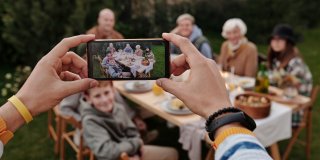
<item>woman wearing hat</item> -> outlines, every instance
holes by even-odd
[[[268,68],[271,70],[284,70],[286,75],[291,75],[297,78],[299,83],[297,87],[299,94],[308,96],[312,89],[312,76],[310,71],[308,67],[304,62],[300,54],[298,49],[295,45],[296,43],[296,39],[294,33],[292,29],[289,25],[284,24],[280,24],[275,27],[269,40],[268,57]]]
[[[242,20],[238,18],[233,18],[226,21],[223,26],[222,36],[227,40],[222,44],[218,63],[222,66],[223,71],[229,71],[234,69],[234,72],[236,75],[243,76],[255,77],[256,76],[258,60],[258,54],[256,46],[245,37],[247,30],[246,24]]]
[[[283,24],[278,24],[274,29],[269,39],[268,58],[268,67],[270,71],[281,71],[285,78],[282,81],[284,82],[282,84],[286,83],[290,83],[290,86],[296,88],[299,94],[306,95],[304,96],[309,96],[311,92],[312,88],[312,75],[308,67],[304,62],[300,54],[298,49],[295,45],[297,41],[294,33],[292,29],[289,25]],[[299,124],[302,113],[294,113],[292,119],[292,125],[295,126]],[[273,85],[280,85],[280,83],[276,83]]]

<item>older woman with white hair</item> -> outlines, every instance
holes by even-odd
[[[223,27],[222,36],[227,40],[221,45],[220,55],[218,63],[222,66],[223,71],[229,71],[233,68],[236,75],[253,77],[256,75],[258,62],[258,52],[256,46],[245,37],[247,30],[246,24],[242,20],[238,18],[233,18],[226,21]]]

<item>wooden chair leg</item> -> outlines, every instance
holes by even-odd
[[[54,150],[55,154],[59,154],[60,147],[61,137],[61,121],[60,123],[61,119],[60,116],[57,116],[56,119],[56,131],[57,139],[55,143]]]
[[[94,156],[93,152],[90,152],[90,160],[94,160]]]
[[[278,144],[276,142],[274,145],[273,143],[270,147],[271,157],[275,160],[280,160],[280,156]]]
[[[206,156],[205,160],[214,160],[214,150],[210,148],[209,149],[209,150]]]
[[[312,113],[311,109],[308,113],[308,117],[306,129],[306,159],[309,160],[311,157],[311,147],[312,131],[312,116],[311,111]]]
[[[80,140],[79,149],[77,154],[78,156],[78,160],[82,160],[83,158],[83,148],[84,150],[83,140],[82,136],[80,136]],[[75,134],[78,134],[78,132],[75,132]]]
[[[61,136],[60,140],[61,138],[60,145],[60,160],[64,160],[65,158],[65,143],[63,134],[65,133],[66,127],[65,121],[61,119]]]
[[[48,113],[48,125],[47,123],[48,129],[48,134],[51,139],[52,137],[50,131],[50,129],[52,121],[52,110],[49,110]]]
[[[291,138],[287,147],[282,158],[283,160],[287,160],[291,151],[293,146],[297,140],[300,133],[303,128],[304,127],[298,127],[296,131],[294,131],[292,138]]]

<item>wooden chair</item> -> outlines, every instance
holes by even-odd
[[[208,152],[206,156],[205,160],[214,160],[214,156],[215,152],[213,148],[209,148]]]
[[[84,146],[84,142],[82,132],[82,127],[81,122],[77,122],[73,117],[61,116],[61,136],[60,159],[63,160],[65,159],[65,141],[67,142],[76,153],[77,160],[82,160],[83,158],[83,156],[89,156],[89,159],[91,160],[95,160],[93,152],[87,147]],[[75,144],[72,138],[75,136],[76,132],[76,130],[68,131],[66,130],[67,126],[68,123],[76,129],[80,130],[80,141],[79,145]],[[123,152],[120,156],[119,160],[129,160],[129,155],[128,157],[127,153]]]
[[[313,106],[315,103],[320,87],[319,85],[318,85],[313,88],[310,98],[311,96],[311,101],[305,105],[301,107],[304,111],[304,113],[303,118],[298,127],[294,128],[293,127],[292,135],[293,135],[289,142],[289,143],[286,149],[282,158],[283,159],[285,160],[288,159],[288,158],[293,146],[298,139],[298,137],[301,132],[305,127],[306,131],[306,138],[304,143],[306,147],[305,150],[307,159],[311,159],[310,158],[311,147],[310,149],[311,142],[312,124],[312,110]]]
[[[53,109],[48,111],[48,131],[49,137],[51,137],[54,141],[54,152],[56,155],[59,154],[60,147],[61,135],[61,119],[59,106],[58,105],[53,108]]]
[[[92,151],[88,148],[84,146],[84,141],[82,135],[82,127],[81,122],[77,122],[73,117],[67,116],[61,116],[61,135],[60,154],[60,159],[63,160],[65,159],[65,142],[67,142],[76,153],[77,160],[82,160],[84,156],[89,156],[90,158],[90,160],[94,160],[94,155]],[[75,136],[77,130],[67,131],[67,126],[68,124],[75,128],[76,129],[80,130],[80,141],[79,145],[76,145],[73,140],[72,138]]]

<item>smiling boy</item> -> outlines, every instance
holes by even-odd
[[[144,145],[139,133],[136,127],[129,117],[122,105],[115,102],[115,89],[111,81],[100,82],[99,86],[91,89],[85,92],[85,97],[87,101],[81,100],[81,110],[84,140],[88,146],[94,153],[97,159],[100,160],[104,159],[117,160],[122,153],[127,153],[130,157],[130,159],[139,159],[141,158],[145,160],[156,158],[160,160],[174,160],[178,159],[178,155],[175,149],[167,147],[161,147],[148,145]]]

